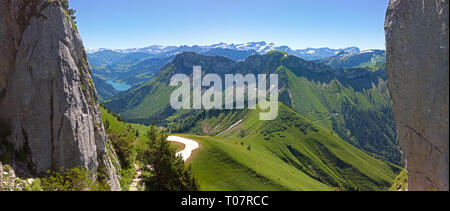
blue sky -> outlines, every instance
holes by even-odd
[[[204,45],[222,42],[231,43],[241,43],[253,41],[264,41],[278,45],[287,45],[295,49],[310,47],[322,47],[341,48],[351,46],[357,46],[363,49],[384,49],[384,16],[389,0],[157,0],[70,0],[71,7],[77,10],[76,14],[79,30],[87,48],[126,48],[143,47],[156,44],[163,45]]]

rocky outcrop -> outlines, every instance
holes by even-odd
[[[392,97],[399,138],[407,163],[409,190],[449,190],[449,77],[449,41],[448,14],[449,0],[391,0],[389,4],[385,26],[386,31],[388,84]]]
[[[0,161],[0,191],[12,191],[15,187],[15,174],[13,170],[9,166],[5,166],[5,168]]]
[[[23,191],[27,185],[31,185],[33,180],[31,179],[29,180],[30,182],[21,179],[16,177],[14,170],[9,166],[7,165],[3,166],[3,165],[0,161],[0,191]]]
[[[118,172],[119,165],[112,149],[109,145],[102,122],[97,102],[97,94],[91,78],[91,72],[81,38],[78,33],[75,25],[62,7],[58,1],[36,0],[1,0],[0,8],[0,119],[8,125],[10,133],[7,139],[8,144],[13,144],[15,151],[26,155],[25,161],[30,171],[36,175],[44,173],[49,169],[58,170],[62,168],[83,167],[94,172],[100,172],[107,177],[112,190],[119,190]]]

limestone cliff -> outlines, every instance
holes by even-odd
[[[449,77],[449,41],[448,14],[449,0],[391,0],[388,8],[385,26],[386,34],[388,85],[392,96],[394,112],[401,144],[403,152],[407,161],[407,166],[409,185],[409,190],[449,190]]]
[[[62,7],[58,1],[36,0],[1,0],[0,5],[0,121],[4,131],[8,131],[4,138],[22,156],[21,162],[26,163],[27,169],[34,175],[40,174],[50,169],[57,170],[61,168],[84,167],[94,172],[100,172],[106,175],[113,190],[120,190],[117,171],[119,167],[113,151],[108,143],[97,103],[97,94],[91,78],[91,71],[88,64],[83,44],[75,25]]]

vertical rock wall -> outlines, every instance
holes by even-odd
[[[84,167],[94,172],[101,172],[106,175],[113,190],[119,190],[118,171],[119,166],[112,150],[109,145],[102,122],[97,102],[97,97],[83,44],[76,27],[58,1],[34,0],[1,0],[0,8],[0,119],[7,124],[11,132],[7,138],[8,142],[13,144],[16,150],[27,154],[29,168],[35,175],[45,172],[49,169],[57,170],[61,168]]]
[[[395,117],[402,150],[406,158],[410,190],[449,190],[449,77],[449,31],[448,24],[449,0],[391,0],[388,8],[385,26],[386,34],[388,84],[392,97]]]

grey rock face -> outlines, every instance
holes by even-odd
[[[107,149],[108,143],[97,103],[97,94],[91,78],[91,71],[88,64],[83,44],[75,26],[67,16],[59,2],[48,3],[44,0],[27,1],[23,0],[6,0],[0,2],[0,47],[0,118],[8,122],[12,135],[8,136],[8,142],[13,143],[17,151],[25,151],[29,153],[29,161],[35,174],[39,174],[51,169],[69,168],[81,166],[95,172],[101,171],[108,176],[109,182],[113,190],[120,190],[117,171],[118,164],[112,149]]]
[[[448,18],[449,0],[391,0],[388,8],[385,26],[387,46],[387,69],[388,85],[392,96],[394,112],[401,144],[407,163],[410,190],[449,190],[449,77],[449,37]]]

